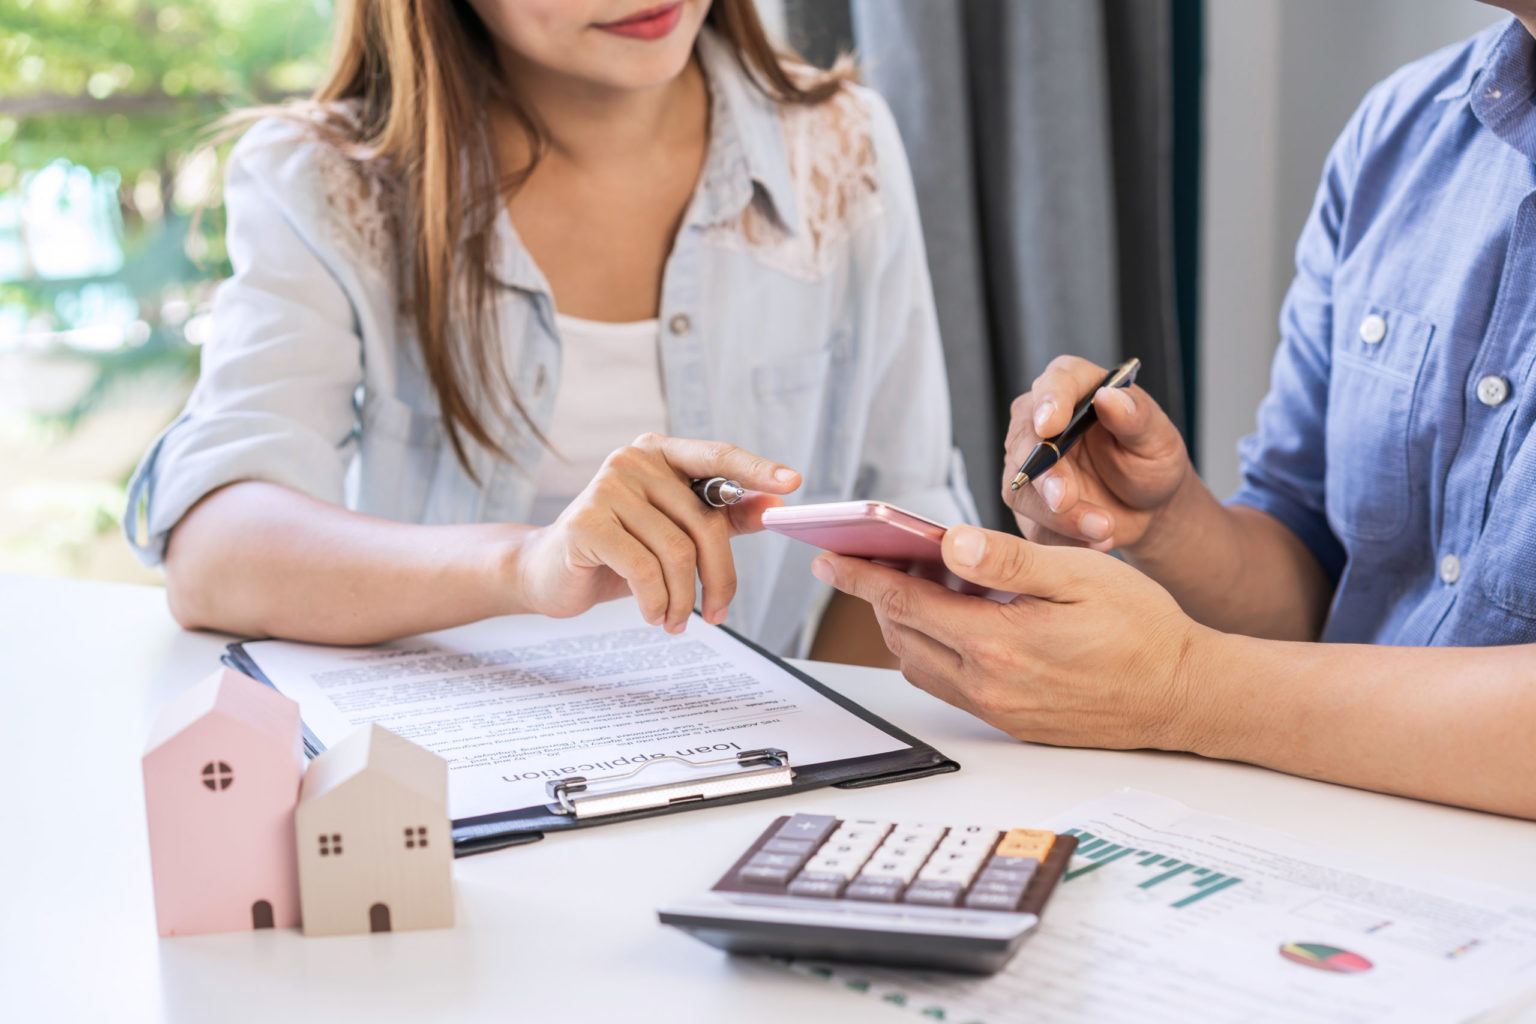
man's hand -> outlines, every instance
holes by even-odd
[[[1089,430],[1060,463],[1017,492],[1009,484],[1026,457],[1042,437],[1054,437],[1067,427],[1074,406],[1104,378],[1106,370],[1079,357],[1061,356],[1052,361],[1028,392],[1013,401],[1005,451],[1002,497],[1013,509],[1023,535],[1039,543],[1089,545],[1101,551],[1138,545],[1187,481],[1197,484],[1182,437],[1159,405],[1140,387],[1100,389],[1093,397],[1100,428]]]
[[[1055,744],[1123,748],[1189,749],[1200,729],[1197,699],[1183,670],[1193,648],[1215,635],[1186,617],[1166,590],[1133,568],[1106,554],[1078,548],[1044,546],[1007,535],[964,526],[949,530],[942,545],[945,562],[954,573],[971,582],[1021,595],[1008,604],[967,596],[858,558],[822,554],[812,566],[818,578],[873,605],[889,648],[899,657],[904,675],[917,686],[1021,739]]]

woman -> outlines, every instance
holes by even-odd
[[[945,382],[911,181],[888,110],[840,70],[824,75],[775,58],[749,0],[686,0],[645,8],[631,0],[357,0],[339,5],[334,64],[312,103],[260,121],[234,150],[226,187],[233,278],[220,289],[199,383],[184,413],[155,443],[132,481],[126,527],[144,561],[165,566],[172,610],[183,625],[323,642],[359,643],[515,612],[569,615],[632,591],[648,621],[681,631],[702,583],[701,612],[711,622],[728,620],[772,649],[869,662],[885,654],[873,618],[862,604],[838,597],[820,617],[806,552],[758,531],[761,511],[789,492],[818,501],[871,493],[952,521],[969,509],[950,446]],[[719,474],[761,493],[726,513],[704,507],[687,480]]]

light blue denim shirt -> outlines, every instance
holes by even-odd
[[[797,468],[805,480],[794,502],[877,497],[949,523],[975,517],[951,438],[945,374],[912,183],[894,121],[878,96],[857,86],[821,106],[779,106],[756,88],[722,42],[706,31],[697,44],[711,93],[710,139],[703,172],[666,264],[660,306],[662,368],[672,435],[727,441]],[[235,150],[227,176],[228,243],[234,274],[218,291],[198,384],[184,412],[153,444],[131,482],[124,529],[145,564],[160,563],[169,531],[199,498],[234,480],[265,480],[376,516],[415,523],[527,522],[543,445],[531,428],[503,439],[512,461],[472,448],[477,485],[445,441],[437,403],[396,288],[394,213],[386,191],[356,175],[333,151],[280,122],[255,127]],[[561,345],[550,288],[503,212],[498,224],[498,320],[511,379],[535,426],[546,428],[560,387]],[[740,583],[729,622],[772,650],[791,653],[808,638],[804,627],[824,592],[807,570],[815,550],[766,533],[733,541]]]
[[[1536,43],[1514,19],[1405,68],[1371,92],[1335,146],[1297,253],[1298,273],[1282,312],[1282,340],[1256,432],[1242,443],[1245,483],[1234,500],[1274,514],[1306,543],[1337,586],[1323,639],[1405,645],[1489,645],[1536,642],[1536,266]]]

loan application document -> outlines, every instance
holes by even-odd
[[[765,747],[784,749],[793,765],[817,764],[903,750],[907,745],[842,707],[721,629],[693,616],[685,633],[675,636],[645,623],[632,599],[603,604],[580,616],[563,620],[530,615],[504,617],[361,649],[263,640],[242,647],[276,688],[299,703],[306,726],[327,747],[361,725],[375,722],[445,757],[450,767],[450,816],[457,820],[548,803],[545,783],[567,777],[616,775],[667,755],[707,761]],[[645,784],[669,781],[688,770],[663,761],[639,776]]]

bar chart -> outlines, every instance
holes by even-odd
[[[1242,883],[1241,878],[1154,851],[1118,844],[1079,829],[1067,829],[1066,833],[1077,837],[1079,844],[1071,866],[1063,877],[1064,883],[1118,863],[1117,871],[1135,870],[1146,876],[1135,884],[1142,890],[1165,890],[1173,897],[1168,905],[1175,909],[1187,908],[1220,892]]]

